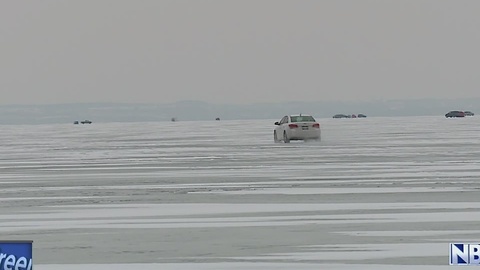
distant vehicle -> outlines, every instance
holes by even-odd
[[[79,121],[74,121],[74,124],[79,124]]]
[[[332,117],[334,118],[366,118],[366,115],[362,114],[354,115],[356,114],[347,114],[349,115],[343,114],[337,114]]]
[[[80,123],[85,124],[90,124],[93,122],[89,120],[85,120]]]
[[[446,114],[445,115],[446,118],[452,118],[461,117],[465,117],[465,113],[462,111],[451,111]]]
[[[288,143],[292,140],[304,140],[302,141],[312,140],[321,141],[321,135],[320,124],[315,120],[313,116],[300,114],[301,115],[288,115],[283,117],[279,122],[275,122],[276,126],[274,130],[274,142],[278,143],[279,142],[283,141],[284,143]]]
[[[172,117],[171,120],[172,122],[176,122],[178,120],[176,118]]]
[[[474,116],[474,113],[470,111],[464,111],[465,116]]]
[[[221,119],[217,117],[215,120],[219,121]]]

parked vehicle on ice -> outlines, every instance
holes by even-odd
[[[446,118],[450,118],[465,117],[465,113],[462,111],[451,111],[446,114],[445,115]]]

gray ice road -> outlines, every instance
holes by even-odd
[[[448,265],[448,243],[453,242],[480,242],[479,182],[480,170],[480,126],[477,118],[449,119],[435,117],[405,118],[321,119],[323,142],[317,143],[273,144],[273,120],[147,123],[96,123],[88,126],[60,125],[5,126],[0,138],[0,185],[0,232],[3,239],[34,239],[34,261],[38,269],[88,269],[111,269],[125,269],[141,262],[143,269],[246,269],[348,269],[455,269]]]

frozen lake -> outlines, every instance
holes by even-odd
[[[321,119],[322,142],[273,144],[273,122],[279,120],[130,123],[94,123],[90,125],[3,125],[0,140],[0,239],[33,240],[35,270],[73,269],[213,269],[455,269],[448,265],[448,242],[480,242],[480,118],[448,119],[440,117],[401,117],[354,119]]]

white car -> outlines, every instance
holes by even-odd
[[[320,124],[312,116],[308,115],[301,114],[299,115],[294,115],[284,116],[279,122],[275,122],[276,126],[274,130],[274,142],[282,142],[288,143],[292,140],[312,140],[321,141],[321,135]]]

